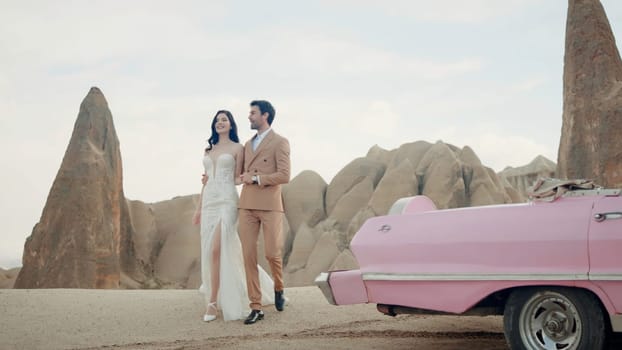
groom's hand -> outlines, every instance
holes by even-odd
[[[253,176],[249,173],[247,172],[242,174],[241,173],[240,178],[241,182],[245,184],[253,184],[252,177]]]

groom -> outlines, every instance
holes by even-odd
[[[247,286],[251,311],[244,324],[253,324],[264,317],[261,302],[262,298],[259,280],[257,262],[257,244],[260,226],[263,230],[265,247],[265,256],[269,263],[274,281],[275,295],[275,306],[278,311],[283,311],[285,302],[283,293],[284,287],[282,273],[282,258],[283,238],[282,231],[283,205],[281,197],[281,184],[289,183],[290,175],[290,147],[287,139],[279,135],[270,128],[275,116],[275,110],[269,101],[257,100],[250,103],[250,112],[249,117],[251,129],[258,131],[244,146],[244,169],[240,177],[243,185],[238,206],[239,210],[239,232],[244,258]]]

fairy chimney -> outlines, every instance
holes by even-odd
[[[40,219],[25,243],[22,268],[15,283],[15,288],[119,288],[121,266],[129,257],[131,226],[122,183],[122,166],[119,143],[106,99],[98,88],[92,87],[82,103],[70,141],[59,170],[52,186]]]
[[[599,0],[569,0],[566,29],[563,87],[563,123],[558,156],[557,177],[564,178],[585,178],[594,179],[596,183],[609,187],[622,187],[622,140],[617,136],[622,126],[622,63],[611,28],[602,5]]]

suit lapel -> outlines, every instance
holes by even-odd
[[[245,172],[250,166],[251,162],[254,158],[254,154],[257,152],[253,152],[252,147],[252,139],[248,141],[247,142],[245,146],[245,153],[244,157],[245,161]]]
[[[261,142],[257,148],[253,153],[252,148],[252,140],[251,138],[250,145],[251,157],[250,159],[249,166],[262,151],[266,149],[269,149],[270,143],[275,139],[275,135],[273,130],[271,130]]]

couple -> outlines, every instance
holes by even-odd
[[[244,324],[252,324],[264,318],[262,305],[274,304],[278,311],[283,311],[285,302],[282,268],[283,237],[282,232],[283,208],[280,185],[290,181],[290,150],[288,140],[272,131],[271,126],[275,116],[275,110],[269,101],[259,100],[250,102],[249,122],[257,134],[243,146],[239,143],[236,124],[231,113],[225,110],[218,111],[211,124],[211,133],[203,160],[205,171],[199,205],[193,219],[195,224],[200,224],[201,242],[201,272],[202,284],[200,288],[206,299],[206,312],[203,319],[207,322],[216,319],[219,308],[225,320],[245,319]],[[261,226],[264,236],[265,252],[274,280],[257,264],[257,243]],[[235,185],[243,184],[239,200]],[[250,315],[246,305],[250,300]]]

